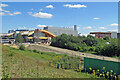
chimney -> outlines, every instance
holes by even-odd
[[[74,25],[74,31],[77,31],[77,27],[78,26]]]

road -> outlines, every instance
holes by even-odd
[[[108,57],[103,56],[105,57],[101,56],[87,53],[84,53],[76,51],[65,49],[60,48],[47,45],[43,45],[41,44],[39,45],[35,44],[31,44],[27,47],[30,49],[34,49],[38,50],[42,52],[53,52],[59,54],[67,54],[71,56],[76,56],[85,57],[98,59],[111,61],[120,62],[120,59]]]

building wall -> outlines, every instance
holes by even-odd
[[[120,38],[120,33],[117,33],[117,38]]]
[[[111,38],[111,34],[109,33],[97,33],[96,32],[95,37],[99,38],[103,38],[107,36],[110,38]]]
[[[44,30],[46,30],[57,36],[60,35],[64,33],[68,35],[71,35],[78,36],[78,31],[73,31],[73,28],[60,27],[45,27]]]
[[[34,37],[45,37],[45,33],[40,32],[42,31],[38,31],[34,33]]]
[[[117,32],[111,32],[111,38],[117,38]]]

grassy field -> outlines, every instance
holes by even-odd
[[[2,57],[3,57],[2,60],[2,74],[3,76],[1,77],[6,78],[6,77],[11,78],[95,78],[92,74],[88,74],[81,72],[75,72],[74,70],[68,69],[69,70],[62,69],[58,69],[53,66],[50,66],[48,62],[49,62],[50,59],[54,56],[66,56],[63,54],[59,54],[44,52],[44,53],[28,50],[21,50],[13,48],[7,46],[3,46],[2,49],[3,50]]]

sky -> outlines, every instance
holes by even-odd
[[[119,2],[119,0],[0,0],[0,1],[5,2]]]
[[[7,30],[14,29],[34,29],[38,28],[42,29],[42,28],[47,26],[54,27],[73,27],[74,25],[78,25],[77,26],[78,33],[87,34],[94,31],[105,31],[103,32],[110,31],[117,31],[118,29],[118,3],[116,2],[3,2],[0,6],[1,6],[0,11],[1,11],[0,14],[2,17],[2,32],[5,33],[9,31]]]

